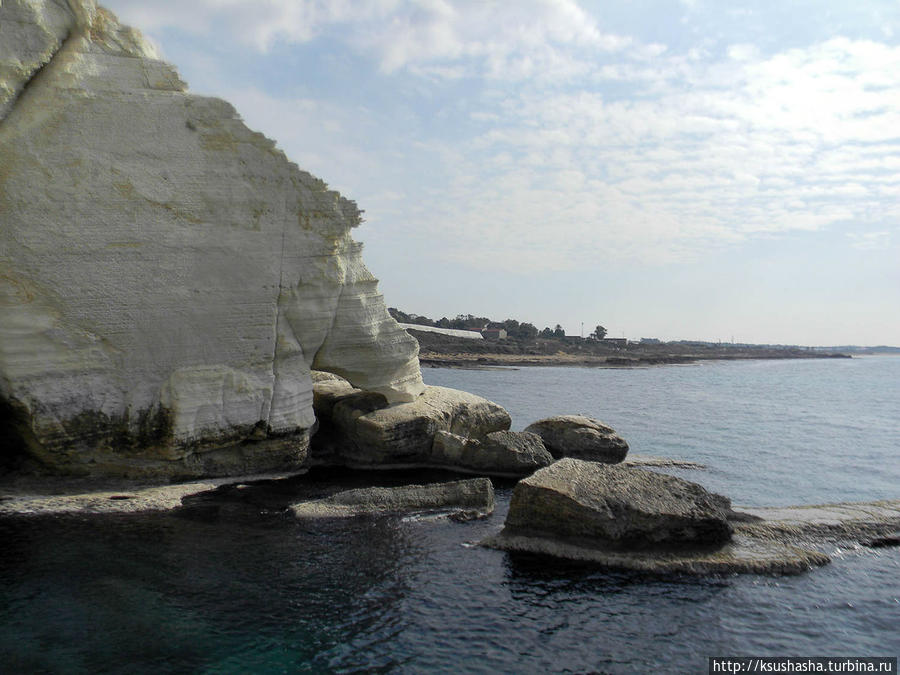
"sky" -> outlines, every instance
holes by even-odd
[[[147,35],[195,93],[226,98],[250,126],[275,140],[288,157],[360,205],[366,220],[354,233],[389,305],[434,318],[470,314],[563,327],[572,335],[604,325],[611,337],[681,339],[808,345],[900,344],[900,1],[542,0],[106,0],[105,5]]]

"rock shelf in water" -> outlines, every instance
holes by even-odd
[[[391,488],[375,487],[343,491],[326,498],[293,504],[290,509],[297,518],[348,517],[363,515],[382,515],[409,512],[432,511],[450,512],[452,517],[485,517],[494,510],[494,491],[490,480],[486,478],[474,478],[465,480],[423,485],[409,485]]]
[[[516,485],[503,531],[484,540],[481,545],[511,552],[529,553],[594,563],[607,568],[653,572],[707,574],[753,573],[797,574],[830,561],[828,555],[811,547],[824,542],[859,542],[864,538],[888,534],[900,526],[900,501],[732,511],[727,498],[710,494],[695,484],[635,468],[610,466],[567,459],[540,471]]]
[[[509,536],[513,534],[594,542],[607,548],[625,550],[649,546],[702,546],[723,544],[730,540],[733,530],[729,522],[730,502],[727,498],[707,491],[698,484],[678,478],[636,468],[616,466],[567,458],[556,462],[518,483],[513,492],[504,530]]]
[[[769,574],[797,574],[829,562],[829,556],[820,549],[836,545],[851,547],[889,538],[900,529],[900,499],[869,502],[763,508],[743,508],[729,514],[734,533],[726,544],[688,547],[598,548],[597,542],[528,533],[502,532],[483,541],[482,545],[516,553],[529,553],[587,562],[604,568],[659,573],[719,574],[746,573]],[[480,517],[490,512],[486,479],[473,479],[472,489],[448,490],[440,484],[338,491],[328,499],[292,503],[282,487],[285,475],[256,475],[237,478],[196,481],[175,485],[150,486],[127,482],[91,489],[84,482],[70,479],[5,481],[0,487],[0,517],[34,517],[64,515],[136,514],[176,510],[199,498],[212,505],[217,499],[229,499],[223,489],[257,494],[260,501],[295,505],[296,514],[335,517],[350,515],[381,515],[435,511]],[[457,481],[461,485],[470,485],[470,481]]]

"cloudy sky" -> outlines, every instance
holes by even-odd
[[[573,335],[602,323],[613,336],[809,344],[900,344],[900,1],[761,0],[741,3],[704,0],[106,0],[105,5],[150,37],[195,92],[227,98],[250,126],[275,139],[290,158],[360,204],[367,222],[355,232],[389,305],[436,318],[464,313],[530,321],[540,327],[560,323]]]

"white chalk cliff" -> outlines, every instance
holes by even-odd
[[[314,422],[310,368],[338,373],[360,388],[383,393],[391,402],[411,401],[423,391],[415,341],[389,316],[350,230],[361,221],[357,206],[293,164],[266,137],[247,129],[228,102],[190,94],[172,66],[160,60],[136,30],[119,25],[115,17],[91,0],[0,0],[0,454],[22,451],[49,469],[84,473],[181,476],[222,474],[295,467],[303,461]]]

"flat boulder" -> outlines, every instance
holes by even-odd
[[[800,547],[794,537],[774,536],[756,523],[761,518],[737,518],[727,498],[709,492],[695,483],[637,468],[617,466],[566,458],[517,483],[503,530],[481,542],[482,546],[518,553],[528,553],[593,563],[605,568],[657,573],[723,574],[746,573],[771,574],[797,574],[830,561],[825,553]]]
[[[618,548],[639,548],[651,545],[699,545],[722,544],[730,540],[733,530],[729,522],[730,502],[726,497],[708,492],[700,485],[678,478],[635,468],[621,467],[567,458],[560,460],[518,483],[513,493],[505,526],[508,531],[584,540]]]
[[[494,495],[492,483],[488,478],[474,478],[466,480],[422,485],[410,485],[395,487],[373,487],[343,491],[326,498],[295,504],[290,507],[294,515],[299,518],[345,517],[428,511],[449,511],[451,517],[467,519],[489,515],[494,510]]]
[[[520,477],[529,475],[539,469],[552,463],[553,459],[537,435],[526,432],[498,431],[489,433],[481,440],[467,438],[445,431],[438,431],[435,435],[431,456],[433,465],[451,467],[457,470],[503,477]]]
[[[555,459],[570,457],[584,460],[614,464],[623,461],[629,450],[627,442],[615,433],[612,428],[586,416],[578,415],[561,415],[540,420],[528,426],[525,430],[541,437],[546,447]]]
[[[354,387],[345,379],[334,374],[321,371],[313,370],[311,376],[313,391],[313,406],[317,420],[330,419],[334,404],[351,394],[355,394],[363,391]]]

